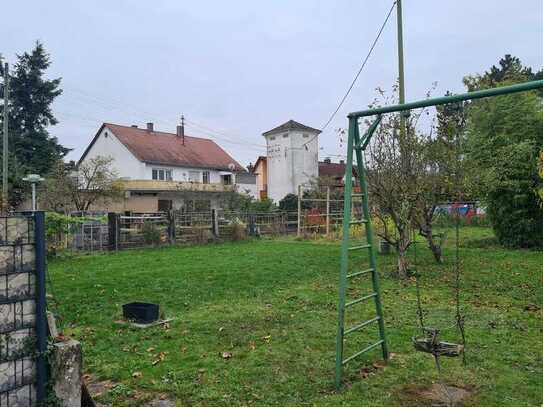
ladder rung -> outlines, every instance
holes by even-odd
[[[372,272],[375,269],[371,268],[369,269],[357,272],[352,273],[347,275],[346,277],[349,278],[351,278],[362,275]]]
[[[371,248],[371,245],[367,244],[368,245],[364,245],[351,247],[347,250],[357,250]]]
[[[361,329],[366,326],[370,324],[379,320],[381,318],[378,316],[376,317],[371,319],[353,327],[348,329],[344,332],[344,335],[354,332]]]
[[[352,301],[346,303],[345,306],[345,307],[349,307],[356,304],[364,301],[374,297],[378,294],[375,293],[371,293],[373,294],[370,294]]]
[[[342,361],[342,364],[346,364],[347,363],[353,359],[370,350],[384,343],[384,339],[383,341],[382,339],[377,342],[369,346],[358,352],[346,359]]]
[[[364,197],[364,194],[358,194],[354,193],[356,194],[351,194],[351,197]]]
[[[351,225],[361,224],[368,223],[368,220],[366,219],[363,219],[359,220],[351,221],[350,224]]]

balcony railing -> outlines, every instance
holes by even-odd
[[[123,189],[130,191],[154,191],[158,192],[163,191],[181,191],[204,192],[230,192],[235,190],[235,185],[226,185],[219,183],[211,183],[207,184],[195,182],[164,181],[154,180],[122,180],[117,182],[119,182]]]

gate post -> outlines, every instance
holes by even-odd
[[[219,238],[219,228],[218,221],[217,210],[216,209],[212,209],[211,213],[212,217],[212,231],[213,235],[217,238]]]
[[[118,250],[119,235],[120,233],[119,224],[118,219],[119,221],[119,216],[113,212],[108,212],[108,242],[109,250]]]
[[[37,399],[40,404],[46,399],[47,369],[46,362],[47,340],[46,293],[46,251],[45,228],[45,214],[42,210],[34,212],[35,232],[36,280],[36,315],[37,357]]]
[[[168,213],[168,235],[170,244],[174,244],[176,241],[175,217],[175,213],[173,210],[169,210]]]

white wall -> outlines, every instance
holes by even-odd
[[[87,154],[83,162],[98,156],[109,156],[113,158],[112,168],[115,170],[120,178],[135,179],[144,179],[145,165],[138,160],[133,155],[112,133],[106,126],[104,128]]]
[[[298,186],[308,183],[311,179],[318,176],[318,137],[315,137],[315,133],[296,131],[266,135],[267,149],[267,169],[268,197],[277,203],[286,195],[290,193],[297,194]]]
[[[221,183],[221,178],[220,171],[211,169],[194,168],[186,167],[179,167],[159,165],[154,165],[145,163],[144,174],[143,179],[152,179],[152,171],[154,168],[161,169],[171,169],[173,181],[182,181],[189,182],[189,171],[195,171],[199,173],[199,182],[202,182],[202,176],[203,171],[210,171],[210,183]]]

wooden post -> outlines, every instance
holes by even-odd
[[[108,215],[108,242],[109,250],[118,250],[118,244],[119,232],[120,232],[118,219],[119,215],[113,212],[109,212]]]
[[[218,221],[217,210],[216,209],[212,209],[211,213],[212,215],[212,231],[213,235],[217,238],[219,238],[219,228]]]
[[[175,218],[175,213],[171,208],[168,212],[168,233],[169,243],[171,244],[175,244],[176,240]]]
[[[326,236],[329,237],[330,229],[330,188],[331,187],[327,186],[326,197]]]
[[[297,236],[300,237],[301,233],[301,202],[302,196],[301,198],[302,188],[300,184],[298,187],[298,206],[297,229]]]

